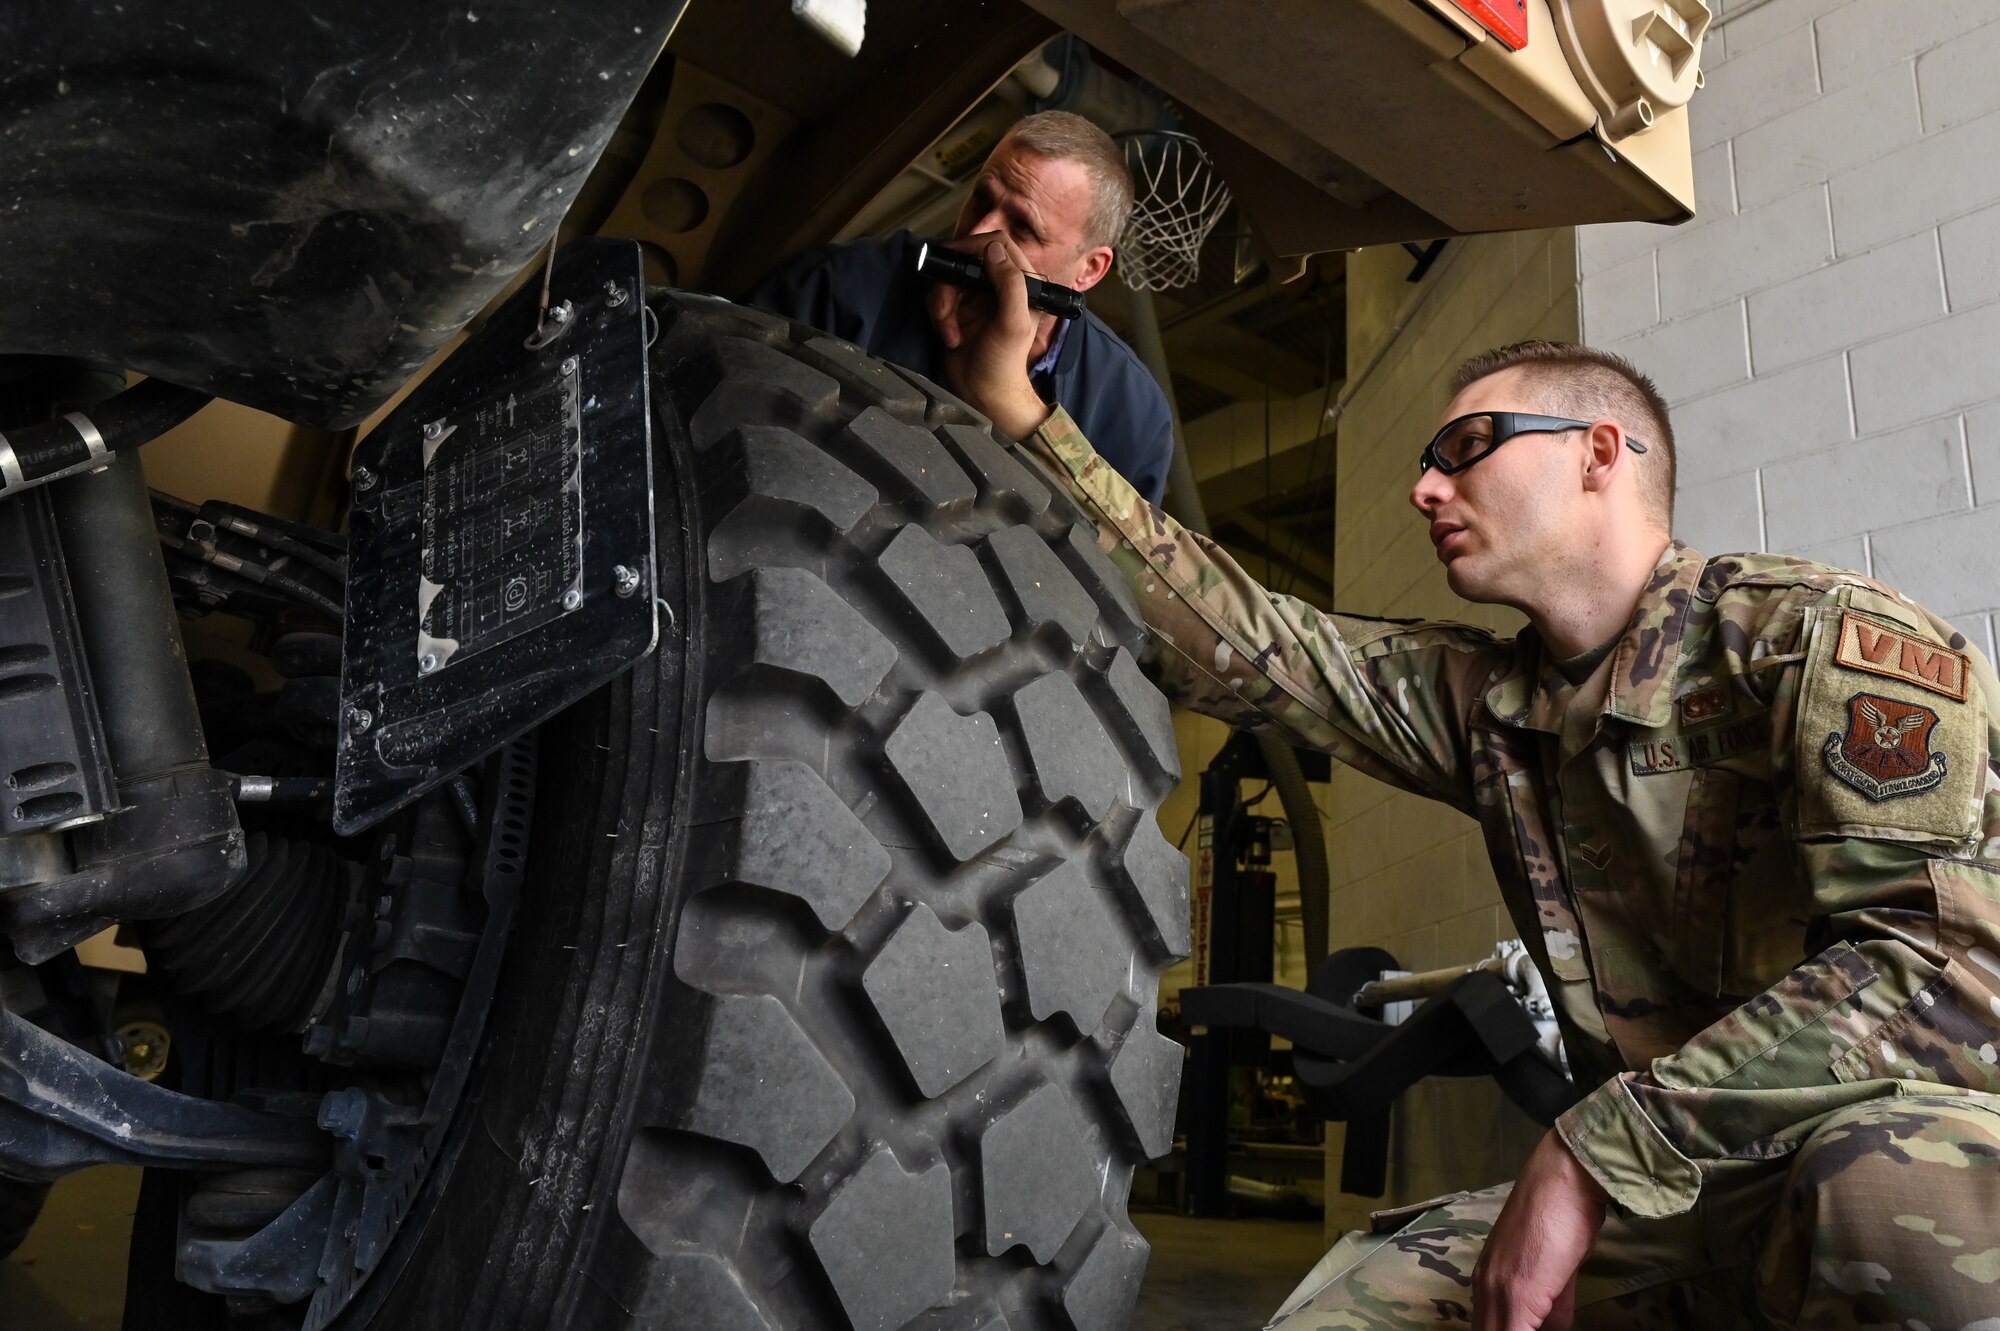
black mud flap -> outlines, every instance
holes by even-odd
[[[354,835],[596,688],[649,652],[656,641],[653,490],[646,352],[654,322],[645,307],[639,248],[634,242],[586,237],[556,254],[547,317],[540,315],[541,282],[530,282],[359,445],[355,454],[334,812],[336,831]]]

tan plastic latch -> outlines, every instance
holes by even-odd
[[[1613,141],[1647,131],[1661,115],[1684,105],[1701,85],[1700,56],[1703,39],[1712,21],[1712,12],[1704,0],[1550,0],[1558,35],[1577,80],[1599,113],[1602,134]]]

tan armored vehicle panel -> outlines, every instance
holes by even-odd
[[[968,173],[998,132],[981,124],[993,94],[1011,81],[1034,85],[1034,50],[1063,29],[1164,94],[1213,157],[1275,269],[1295,274],[1309,253],[1468,234],[1620,220],[1684,221],[1695,209],[1685,104],[1700,84],[1700,54],[1711,14],[1702,0],[1367,0],[1331,5],[1304,0],[1033,0],[942,6],[870,4],[865,42],[851,59],[802,23],[774,21],[761,5],[692,5],[667,46],[672,89],[626,122],[629,155],[600,169],[599,191],[616,191],[604,228],[655,243],[659,277],[735,293],[777,258],[840,235],[873,198],[908,170],[948,186]],[[1095,118],[1117,120],[1117,108],[1097,105]]]

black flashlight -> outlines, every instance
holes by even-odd
[[[920,245],[914,270],[929,281],[945,281],[964,287],[992,291],[994,287],[982,261],[937,242],[926,241]],[[1085,309],[1085,293],[1025,274],[1028,302],[1031,308],[1066,319],[1081,318]]]

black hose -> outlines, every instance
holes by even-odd
[[[75,410],[53,421],[37,422],[0,435],[0,497],[65,476],[105,466],[110,455],[145,444],[180,424],[213,399],[207,394],[148,378],[84,412]]]
[[[316,549],[308,542],[278,528],[277,524],[265,516],[224,501],[210,499],[200,507],[200,520],[254,542],[278,554],[293,558],[339,582],[345,581],[344,560]]]
[[[1270,780],[1276,789],[1293,834],[1300,889],[1302,929],[1306,972],[1309,976],[1329,950],[1330,871],[1323,823],[1292,746],[1275,733],[1267,729],[1255,735]],[[1184,527],[1207,536],[1211,533],[1186,449],[1184,433],[1151,293],[1141,289],[1133,293],[1133,346],[1161,387],[1170,408],[1174,449],[1169,465],[1167,511]]]

